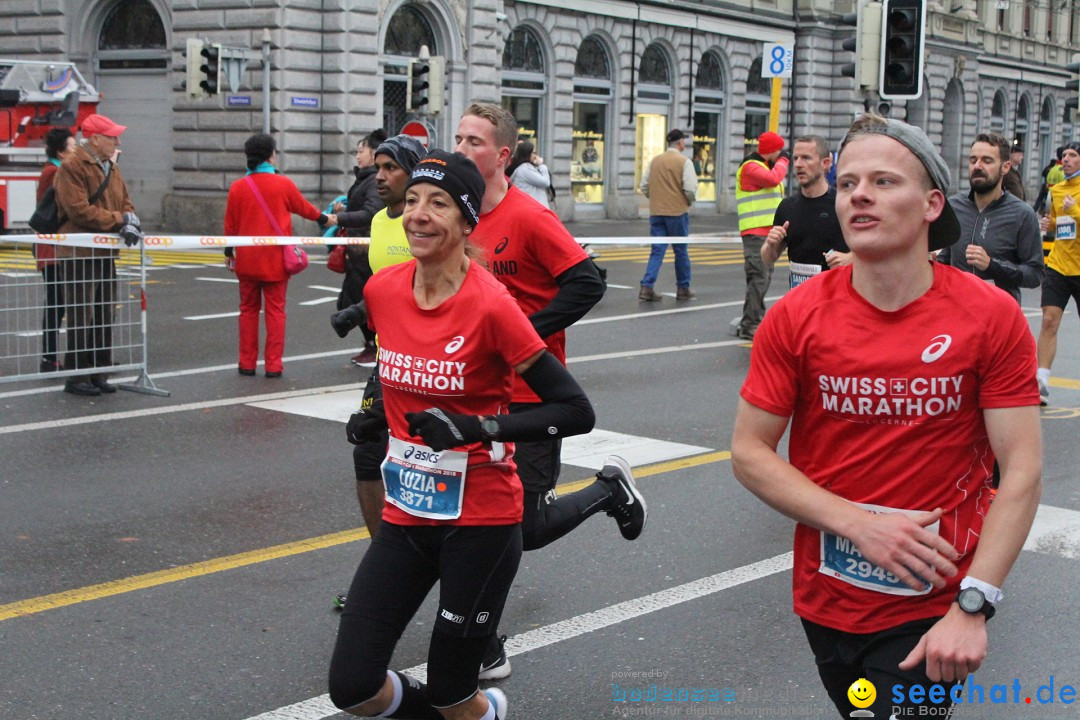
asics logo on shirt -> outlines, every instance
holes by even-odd
[[[932,338],[931,344],[926,347],[922,353],[921,358],[924,363],[931,363],[941,358],[951,345],[952,340],[951,336],[943,334]]]
[[[505,237],[494,247],[494,254],[500,254],[506,248],[509,242],[509,237]]]
[[[461,348],[465,341],[464,336],[455,336],[445,347],[445,352],[448,354],[452,354]]]

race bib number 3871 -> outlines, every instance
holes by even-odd
[[[821,540],[819,572],[852,585],[865,589],[888,594],[909,596],[924,595],[930,592],[932,585],[927,582],[922,590],[914,590],[900,580],[892,573],[887,571],[866,559],[852,542],[847,538],[826,532],[820,532]],[[862,509],[877,513],[907,512],[899,509],[867,504],[857,503]],[[939,523],[936,522],[926,528],[929,532],[939,533]]]
[[[448,451],[436,452],[424,445],[406,442],[391,436],[386,457],[381,466],[387,501],[408,513],[420,517],[441,520],[457,519],[461,514],[468,455],[465,451]]]

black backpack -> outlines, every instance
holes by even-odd
[[[56,199],[55,187],[50,187],[45,193],[28,222],[29,226],[39,234],[55,234],[63,224]],[[93,205],[105,191],[111,177],[111,171],[105,178],[93,195],[89,199],[89,204]]]

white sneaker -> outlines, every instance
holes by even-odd
[[[507,720],[508,701],[502,690],[495,688],[490,688],[483,691],[489,702],[494,708],[498,720]]]
[[[647,521],[647,505],[634,480],[629,464],[621,456],[613,455],[607,458],[603,468],[597,475],[598,479],[606,484],[611,488],[614,506],[606,513],[615,518],[624,539],[633,541],[638,538],[643,530]]]

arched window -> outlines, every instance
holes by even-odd
[[[719,139],[725,100],[725,80],[720,59],[715,52],[706,52],[702,57],[695,77],[693,127],[693,161],[698,180],[698,201],[711,202],[716,200],[716,183],[718,168]]]
[[[576,204],[598,204],[603,202],[606,184],[606,139],[608,123],[608,105],[613,94],[611,63],[607,49],[600,39],[591,36],[585,38],[579,47],[575,63],[573,121],[570,175],[572,197]]]
[[[1048,164],[1054,151],[1053,134],[1053,118],[1054,112],[1052,96],[1047,96],[1043,101],[1040,112],[1039,131],[1039,166],[1043,167]]]
[[[518,26],[512,32],[506,43],[503,53],[502,91],[502,104],[517,120],[520,140],[531,142],[539,154],[546,154],[547,148],[540,143],[547,138],[539,137],[539,130],[547,124],[543,122],[543,103],[545,99],[547,82],[545,71],[543,47],[539,38],[534,31],[525,26]]]
[[[723,91],[723,71],[720,62],[715,53],[708,52],[703,55],[696,75],[695,88],[698,90],[710,90]]]
[[[1030,129],[1030,104],[1027,95],[1021,95],[1018,103],[1014,136],[1013,141],[1014,145],[1026,146]]]
[[[121,0],[107,14],[98,38],[98,50],[162,49],[166,47],[166,36],[164,26],[158,13],[147,0]]]
[[[435,34],[428,18],[414,5],[406,4],[399,8],[389,20],[384,40],[383,53],[387,56],[398,56],[388,58],[383,66],[384,79],[383,88],[383,127],[394,132],[405,124],[408,118],[406,109],[407,79],[407,63],[403,58],[412,58],[417,56],[422,46],[426,46],[431,55],[439,55],[439,49]]]
[[[586,78],[610,80],[611,76],[610,65],[607,52],[603,45],[597,38],[587,37],[582,43],[578,51],[575,63],[575,76],[579,78]]]
[[[762,64],[761,58],[757,57],[751,62],[746,82],[746,98],[744,140],[745,150],[748,155],[756,148],[757,138],[768,129],[768,125],[771,101],[771,84],[768,78],[761,76]]]
[[[992,132],[1003,133],[1005,126],[1005,113],[1006,99],[1003,91],[999,90],[995,93],[992,103],[990,122],[990,129]]]
[[[439,54],[434,32],[430,23],[427,19],[418,9],[411,5],[404,5],[391,17],[387,30],[384,45],[384,54],[389,55],[398,55],[412,57],[416,56],[422,45],[426,45],[433,56]]]
[[[658,45],[652,44],[647,47],[642,55],[639,67],[639,74],[638,81],[644,83],[671,86],[670,68],[667,56]]]
[[[535,33],[525,26],[519,26],[513,30],[504,48],[502,63],[504,71],[517,71],[535,73],[544,73],[544,63],[542,46]]]

